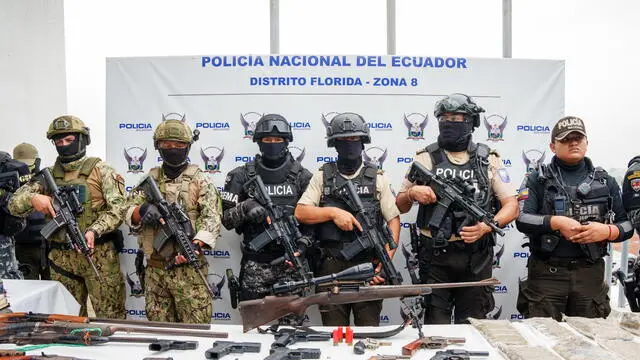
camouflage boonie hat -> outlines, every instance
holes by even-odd
[[[86,135],[89,140],[89,128],[85,126],[84,122],[76,116],[69,115],[65,115],[54,119],[50,125],[48,130],[46,134],[47,139],[52,139],[56,135],[60,134],[79,133]]]
[[[156,129],[153,136],[154,144],[157,148],[158,141],[165,140],[169,140],[183,142],[191,144],[194,142],[192,132],[190,127],[184,122],[180,120],[176,120],[170,119],[171,120],[166,120],[159,124]]]
[[[30,166],[35,165],[35,160],[39,157],[38,150],[32,144],[26,143],[22,143],[18,145],[13,149],[13,158],[18,161],[22,162]]]

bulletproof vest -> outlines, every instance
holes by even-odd
[[[92,206],[91,196],[87,182],[87,179],[100,159],[96,157],[87,157],[78,170],[71,172],[66,172],[59,161],[56,161],[52,169],[52,174],[57,186],[74,186],[78,190],[77,194],[79,202],[82,204],[83,212],[76,216],[78,224],[80,230],[84,233],[87,228],[97,220],[99,213],[102,209],[93,209]],[[66,243],[63,231],[59,231],[50,238],[50,241]]]
[[[380,203],[376,196],[376,182],[378,171],[377,167],[371,163],[365,162],[359,174],[351,180],[356,187],[359,197],[362,202],[367,215],[369,216],[373,223],[381,227],[384,222],[381,212]],[[325,163],[322,167],[323,175],[323,184],[321,198],[319,204],[320,207],[336,207],[355,214],[349,206],[335,194],[336,189],[340,188],[347,180],[339,173],[336,162]],[[333,221],[328,221],[318,225],[317,229],[318,239],[323,243],[322,247],[340,250],[345,244],[355,240],[355,233],[352,231],[344,231],[338,228]],[[373,252],[368,251],[364,251],[357,257],[368,258],[372,256]]]
[[[594,168],[590,160],[585,158],[588,175],[578,186],[570,186],[563,184],[557,176],[559,170],[555,164],[541,165],[540,171],[543,175],[537,178],[543,184],[544,190],[540,214],[549,215],[568,216],[580,222],[592,222],[608,223],[612,221],[612,199],[607,181],[607,172],[600,167]],[[607,247],[607,242],[584,244],[580,246],[586,256],[594,260],[606,255]],[[542,236],[536,236],[531,239],[531,251],[542,255],[541,257],[552,255],[557,245],[550,247],[542,247]],[[590,189],[586,195],[579,194],[578,187],[584,184],[589,184]],[[561,241],[567,241],[558,233]]]
[[[31,245],[35,247],[41,246],[43,238],[40,232],[46,223],[45,217],[42,213],[34,211],[27,219],[27,225],[25,229],[21,232],[15,235],[16,243],[23,245]]]
[[[197,165],[189,164],[178,178],[180,181],[176,183],[166,177],[162,171],[161,167],[152,168],[148,174],[157,182],[161,193],[169,204],[177,202],[187,214],[195,230],[195,223],[199,215],[197,195],[200,189],[194,189],[194,177],[201,171]],[[157,254],[153,248],[153,242],[159,230],[149,227],[145,227],[140,234],[141,243],[145,254],[150,255],[152,259],[157,260],[164,261],[164,257]],[[169,248],[166,251],[177,253],[179,245],[172,243],[173,249]]]
[[[488,147],[483,144],[475,144],[471,143],[467,151],[469,152],[469,161],[462,165],[452,164],[442,149],[440,149],[437,143],[433,143],[417,153],[418,154],[425,152],[429,154],[433,165],[432,172],[441,177],[447,179],[451,179],[457,177],[471,181],[476,189],[474,196],[474,200],[487,211],[493,213],[495,209],[492,196],[492,189],[487,178],[489,161],[488,163],[488,157],[490,152]],[[441,227],[451,230],[451,234],[456,233],[459,227],[468,215],[453,204]],[[417,226],[421,228],[428,229],[429,221],[437,204],[419,205],[417,220]],[[429,229],[433,231],[436,229]]]
[[[303,168],[300,163],[296,161],[289,155],[286,161],[280,167],[273,169],[263,166],[258,157],[258,161],[251,161],[245,165],[245,172],[248,180],[259,174],[274,204],[280,207],[281,210],[290,215],[293,215],[296,204],[302,193],[298,179],[299,175]],[[246,224],[243,228],[244,240],[247,244],[254,238],[267,229],[261,224]],[[260,253],[277,253],[281,254],[283,250],[282,246],[272,242],[263,249]]]

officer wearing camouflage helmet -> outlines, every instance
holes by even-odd
[[[86,148],[91,142],[89,129],[80,118],[66,114],[53,120],[46,134],[55,146],[58,154],[57,160],[50,170],[57,186],[76,186],[83,211],[77,217],[78,224],[86,239],[102,281],[98,281],[91,267],[82,254],[71,249],[65,239],[65,230],[61,229],[50,238],[49,261],[52,279],[60,282],[70,291],[81,306],[81,315],[87,316],[87,297],[89,297],[97,316],[111,318],[123,318],[127,315],[124,306],[124,282],[121,273],[118,253],[122,246],[122,235],[118,229],[122,221],[122,214],[125,205],[124,188],[124,180],[112,167],[98,158],[86,156]],[[31,181],[19,189],[9,203],[9,209],[13,215],[27,217],[34,211],[39,211],[48,218],[55,216],[51,197],[43,194],[45,190],[35,176]]]
[[[261,154],[257,154],[254,160],[232,170],[227,176],[222,196],[225,209],[222,220],[224,226],[228,229],[235,229],[237,233],[243,235],[243,255],[241,260],[239,301],[257,299],[270,294],[272,285],[279,281],[302,280],[295,269],[284,263],[272,265],[270,263],[285,254],[284,246],[274,241],[258,251],[253,251],[248,244],[267,229],[265,209],[244,190],[244,183],[259,174],[273,202],[287,214],[292,214],[296,203],[308,185],[311,175],[289,152],[288,145],[293,139],[290,123],[280,114],[265,114],[256,123],[252,141],[258,143]],[[305,236],[298,247],[304,249],[311,245],[310,228],[300,227]],[[280,323],[301,325],[305,316],[293,315],[280,320]]]
[[[16,245],[16,256],[25,279],[37,280],[39,279],[46,280],[50,280],[50,272],[47,257],[47,240],[41,235],[40,231],[46,223],[44,214],[34,210],[27,219],[26,229],[15,235]],[[41,160],[39,156],[38,151],[32,144],[26,143],[22,143],[13,148],[13,158],[18,161],[25,163],[28,167],[31,174],[34,175],[40,171],[40,164]]]
[[[298,202],[295,215],[299,222],[306,224],[317,224],[317,235],[322,254],[322,258],[316,275],[320,276],[338,272],[353,266],[372,261],[375,257],[375,253],[371,248],[363,251],[350,260],[346,260],[339,252],[349,243],[355,241],[355,231],[362,229],[349,206],[335,194],[336,190],[348,180],[353,181],[367,213],[380,230],[385,222],[391,229],[394,240],[397,244],[400,230],[399,212],[395,204],[395,198],[388,180],[383,171],[373,164],[363,161],[362,154],[365,144],[371,142],[369,130],[363,117],[354,113],[343,113],[335,116],[327,127],[327,147],[335,147],[338,153],[337,161],[326,163],[314,174],[307,189]],[[350,325],[350,312],[353,312],[355,326],[375,326],[379,325],[382,300],[320,307],[323,325],[327,326]],[[377,264],[376,274],[370,283],[379,285],[385,281],[380,273],[382,264]],[[391,251],[387,248],[390,258],[396,250]]]
[[[149,320],[158,321],[193,323],[210,323],[212,314],[212,298],[196,269],[190,266],[177,266],[165,271],[166,266],[173,262],[179,265],[186,265],[186,259],[179,252],[178,244],[171,242],[158,251],[153,246],[154,239],[158,234],[161,217],[155,205],[146,202],[144,193],[133,192],[128,204],[125,215],[125,221],[138,236],[139,243],[144,252],[147,263],[144,282],[145,288],[146,313]],[[193,241],[197,249],[213,249],[220,234],[221,203],[218,191],[205,173],[200,170],[198,166],[189,163],[188,156],[191,146],[197,137],[186,123],[183,116],[179,119],[166,119],[163,115],[163,122],[158,125],[153,135],[154,147],[158,150],[163,161],[161,166],[151,169],[148,175],[155,180],[162,194],[168,203],[177,203],[187,213],[195,234]],[[197,250],[199,260],[203,265],[201,271],[207,275],[207,262],[201,250]]]
[[[439,125],[439,135],[436,142],[417,152],[414,160],[441,177],[449,178],[458,177],[472,182],[476,190],[474,198],[476,203],[491,213],[495,213],[495,219],[502,228],[518,216],[516,191],[497,153],[484,144],[471,142],[472,132],[480,125],[479,114],[485,110],[476,104],[470,96],[455,93],[436,102],[434,113]],[[476,281],[491,277],[492,271],[493,247],[495,243],[495,236],[490,227],[481,222],[464,226],[467,214],[451,207],[440,228],[429,228],[429,223],[438,199],[431,187],[412,183],[405,177],[395,202],[402,213],[407,213],[416,201],[419,205],[417,224],[421,232],[418,250],[420,279],[424,283],[442,283],[458,281]],[[455,307],[454,323],[464,323],[468,317],[483,318],[494,308],[493,286],[452,289],[434,289],[432,294],[425,296],[425,324],[450,324]],[[496,213],[496,201],[501,209]]]

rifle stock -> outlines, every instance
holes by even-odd
[[[243,331],[245,332],[292,313],[302,315],[310,305],[328,305],[354,303],[367,301],[416,296],[430,294],[433,288],[448,288],[495,285],[500,283],[495,277],[481,281],[433,284],[363,286],[354,291],[348,291],[324,292],[304,297],[295,295],[287,296],[267,296],[261,299],[243,301],[238,304],[238,308],[243,320]]]

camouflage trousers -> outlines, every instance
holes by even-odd
[[[297,272],[295,268],[284,265],[272,265],[266,263],[243,259],[241,263],[240,280],[240,293],[238,297],[240,301],[264,298],[266,296],[272,294],[272,287],[276,282],[297,281],[302,280],[302,278]],[[291,314],[278,319],[278,324],[285,325],[302,325],[306,315],[299,315]]]
[[[110,242],[95,246],[92,259],[102,280],[98,280],[90,264],[83,255],[73,250],[52,249],[49,254],[51,279],[62,283],[81,305],[80,316],[87,316],[87,297],[89,297],[97,317],[101,317],[117,319],[122,319],[126,318],[124,281],[120,269],[120,262],[112,243]]]
[[[50,280],[50,271],[48,266],[44,269],[42,269],[41,248],[38,246],[27,246],[17,243],[15,251],[19,264],[19,268],[23,274],[24,279],[37,280]]]
[[[162,268],[147,266],[145,277],[145,308],[148,320],[154,321],[210,324],[213,310],[211,297],[201,278],[193,267],[184,265],[168,270]],[[208,267],[204,266],[199,270],[206,274]]]
[[[15,254],[15,242],[13,238],[4,235],[0,235],[0,278],[5,279],[22,279],[23,277],[22,273],[18,270],[18,263]]]

